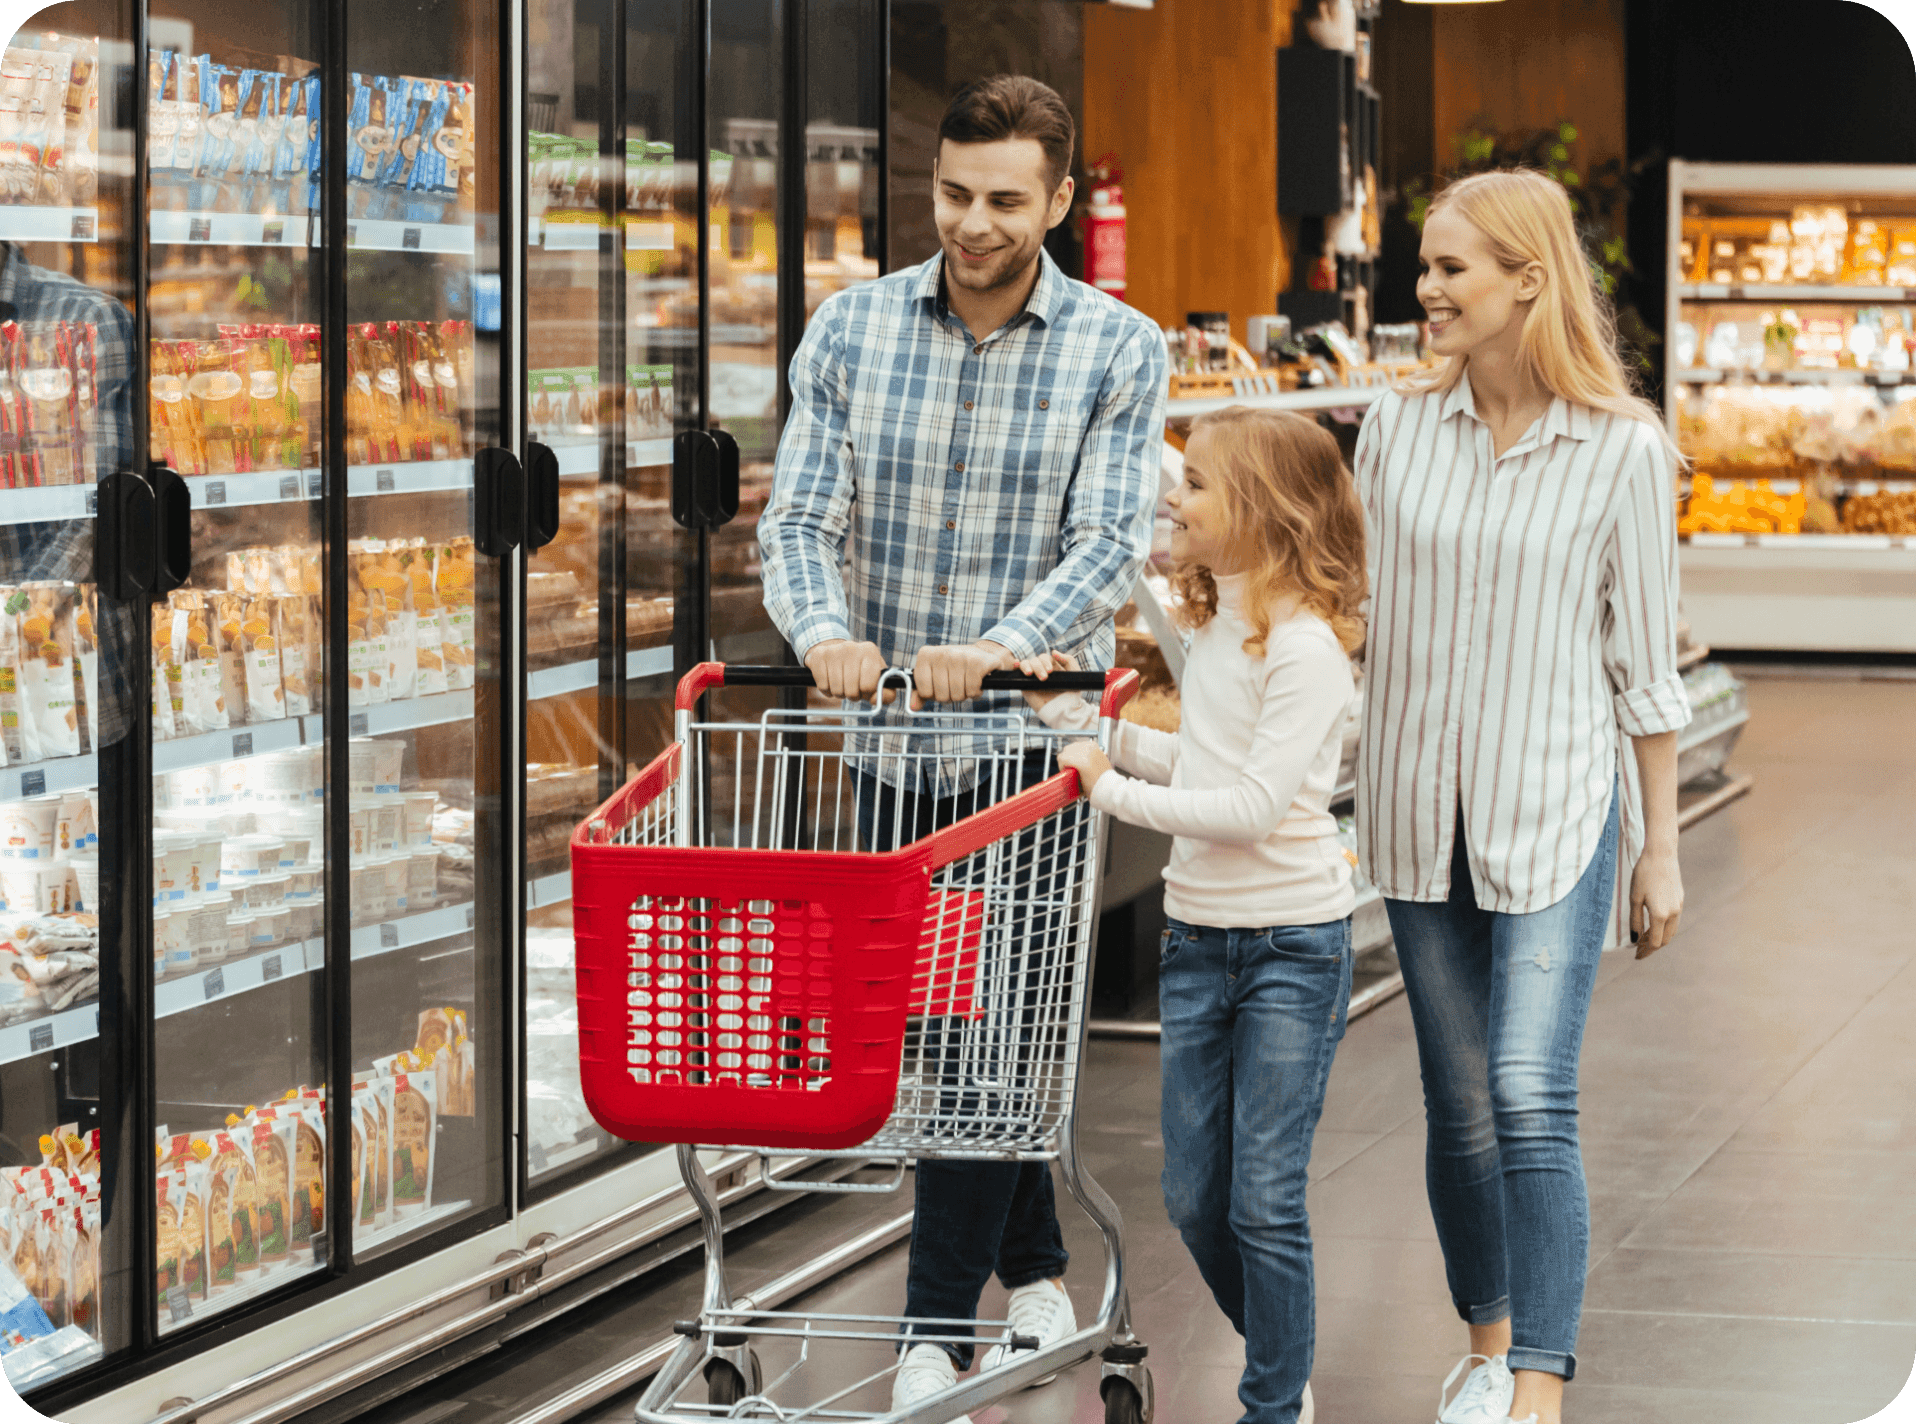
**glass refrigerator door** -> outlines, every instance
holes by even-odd
[[[554,450],[561,477],[560,535],[529,558],[527,575],[525,1169],[532,1190],[549,1190],[636,1153],[597,1128],[583,1106],[579,1081],[568,841],[573,828],[626,778],[629,763],[650,760],[670,737],[675,625],[690,615],[680,589],[696,585],[697,540],[672,524],[669,501],[673,432],[692,424],[699,392],[696,115],[686,110],[688,68],[700,52],[684,6],[669,0],[536,0],[529,10],[527,349],[529,435]]]
[[[122,585],[117,559],[105,593],[94,580],[99,482],[124,491],[135,467],[137,338],[132,311],[136,245],[129,227],[132,115],[103,100],[101,77],[131,67],[131,17],[119,9],[55,5],[15,34],[0,57],[0,242],[0,466],[0,961],[0,1366],[16,1389],[33,1392],[137,1342],[138,1230],[145,1208],[147,1150],[121,1084],[138,1076],[140,858],[138,771],[144,589]]]
[[[345,783],[333,806],[346,816],[347,875],[333,877],[350,907],[352,1101],[365,1170],[358,1193],[354,1261],[364,1261],[461,1218],[504,1209],[503,900],[500,873],[509,849],[501,806],[501,567],[474,512],[494,505],[491,479],[476,480],[476,459],[498,470],[500,358],[496,297],[500,271],[496,153],[501,109],[497,8],[487,0],[437,0],[405,7],[355,0],[347,9],[343,172],[345,276],[344,391],[345,550],[335,566],[343,605],[345,753],[331,763]]]

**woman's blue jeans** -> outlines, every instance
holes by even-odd
[[[1246,1424],[1295,1424],[1314,1355],[1314,1285],[1312,1246],[1306,1208],[1307,1165],[1333,1058],[1344,1031],[1351,984],[1351,926],[1347,918],[1325,924],[1251,929],[1203,928],[1172,919],[1165,933],[1159,974],[1164,1158],[1162,1185],[1167,1210],[1221,1310],[1245,1340],[1245,1367],[1238,1390]]]
[[[1565,899],[1534,914],[1503,914],[1477,907],[1459,813],[1449,899],[1444,903],[1386,902],[1417,1037],[1427,1116],[1426,1187],[1453,1298],[1462,1318],[1475,1325],[1512,1321],[1508,1366],[1573,1377],[1589,1244],[1589,1209],[1577,1128],[1578,1065],[1584,1029],[1612,907],[1618,856],[1618,812],[1614,795],[1608,826],[1591,862]]]

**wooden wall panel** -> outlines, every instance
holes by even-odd
[[[1162,0],[1151,11],[1096,4],[1084,7],[1084,157],[1088,161],[1114,150],[1122,163],[1128,224],[1127,300],[1162,325],[1182,324],[1187,310],[1228,310],[1234,335],[1241,339],[1247,317],[1276,311],[1276,293],[1289,284],[1289,269],[1276,212],[1276,49],[1290,40],[1290,0]]]
[[[1435,88],[1434,167],[1440,171],[1453,161],[1452,136],[1482,116],[1498,130],[1543,127],[1567,118],[1581,129],[1577,155],[1588,167],[1626,152],[1625,100],[1625,0],[1504,0],[1495,4],[1444,5],[1432,11]]]

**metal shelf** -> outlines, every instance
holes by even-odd
[[[193,245],[306,248],[311,245],[311,219],[305,215],[288,217],[243,213],[161,210],[150,213],[149,230],[151,241],[157,245]]]
[[[1916,302],[1916,289],[1884,286],[1826,284],[1706,284],[1680,284],[1676,290],[1677,300],[1704,302],[1711,301],[1777,303],[1781,302],[1806,303],[1828,302],[1877,305]]]
[[[376,925],[358,927],[352,930],[350,955],[353,960],[360,960],[432,942],[471,931],[474,925],[474,906],[472,901],[418,913]]]
[[[553,446],[561,477],[597,476],[600,472],[600,447],[595,441]],[[632,468],[672,464],[672,439],[667,437],[626,442],[626,466]]]
[[[97,757],[91,753],[8,767],[0,771],[0,801],[13,801],[35,796],[84,790],[96,786],[98,779]]]
[[[473,482],[473,461],[468,458],[446,460],[405,462],[388,465],[351,466],[348,471],[348,493],[352,496],[461,490],[471,489]]]
[[[253,990],[283,979],[319,970],[324,965],[324,941],[316,939],[285,944],[158,983],[154,989],[155,1018],[168,1017]]]
[[[0,1029],[0,1064],[17,1061],[96,1038],[98,1033],[98,1002],[90,1002],[52,1015],[13,1024]]]
[[[9,206],[0,209],[0,240],[27,242],[95,242],[98,234],[98,208],[94,207]]]
[[[96,487],[90,484],[0,490],[0,525],[94,517],[96,510]]]
[[[534,701],[593,689],[598,685],[599,667],[597,658],[575,661],[529,672],[527,676],[527,700]],[[673,650],[669,644],[658,647],[628,651],[625,675],[629,681],[670,674],[673,669]]]
[[[569,901],[572,897],[570,870],[530,880],[526,888],[526,903],[528,909],[544,908]]]

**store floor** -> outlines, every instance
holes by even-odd
[[[1688,909],[1679,942],[1646,963],[1612,955],[1604,965],[1583,1060],[1582,1130],[1593,1205],[1592,1271],[1568,1418],[1575,1424],[1847,1424],[1875,1413],[1899,1391],[1916,1359],[1916,1148],[1916,738],[1916,682],[1754,681],[1750,727],[1732,762],[1756,777],[1756,791],[1683,836]],[[1321,1424],[1429,1424],[1441,1378],[1465,1346],[1464,1332],[1451,1309],[1422,1185],[1424,1127],[1410,1016],[1401,998],[1353,1024],[1336,1064],[1310,1170],[1320,1300],[1315,1392]],[[1083,1132],[1088,1162],[1125,1210],[1137,1330],[1150,1345],[1163,1424],[1221,1424],[1236,1417],[1241,1345],[1210,1300],[1164,1215],[1159,1195],[1158,1077],[1155,1044],[1095,1042]],[[978,1424],[1085,1424],[1101,1418],[1093,1367],[978,1416]],[[811,1297],[815,1309],[892,1310],[902,1295],[902,1246]],[[1086,1221],[1067,1207],[1073,1290],[1081,1315],[1095,1309],[1099,1250]]]

